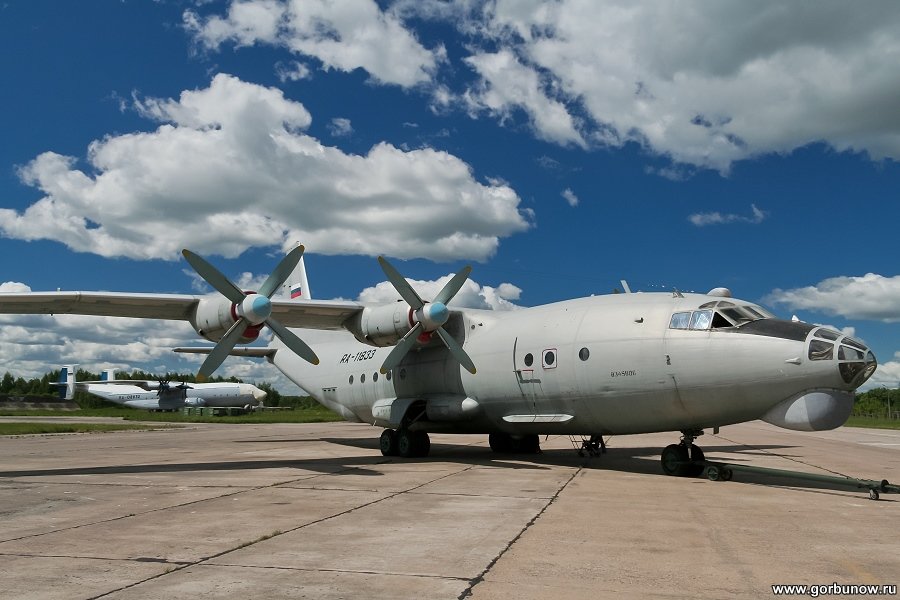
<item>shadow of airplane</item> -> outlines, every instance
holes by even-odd
[[[496,454],[484,445],[432,444],[429,457],[413,459],[383,456],[378,452],[378,438],[364,437],[334,438],[316,438],[256,440],[240,440],[235,443],[293,443],[314,441],[372,451],[364,456],[356,456],[286,459],[234,460],[181,463],[177,462],[61,468],[8,470],[0,471],[0,477],[8,478],[86,475],[127,475],[176,473],[229,472],[276,469],[290,469],[340,477],[348,474],[378,477],[384,475],[383,465],[446,462],[470,466],[498,467],[508,469],[549,470],[552,466],[629,473],[669,479],[661,470],[658,456],[661,449],[657,447],[608,448],[605,454],[595,457],[579,457],[574,449],[547,449],[538,454]],[[793,489],[814,492],[860,492],[844,486],[822,482],[794,480],[762,474],[738,472],[731,483]],[[769,451],[781,451],[796,447],[785,445],[762,445],[754,447],[730,445],[703,445],[708,459],[715,460],[714,454],[729,453],[728,462],[734,464],[750,463],[754,457],[771,455]],[[789,454],[778,453],[779,457],[794,458]]]

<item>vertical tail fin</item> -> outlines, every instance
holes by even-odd
[[[101,381],[112,381],[116,379],[115,374],[115,369],[108,369],[101,372]]]
[[[308,300],[312,298],[310,290],[305,267],[304,259],[302,256],[297,266],[287,279],[283,287],[283,294],[292,300]],[[292,248],[299,246],[298,241]]]
[[[60,399],[69,400],[74,400],[75,386],[76,365],[66,365],[61,368],[59,378],[59,395]]]

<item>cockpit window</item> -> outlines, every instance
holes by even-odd
[[[810,343],[808,355],[811,361],[824,360],[832,360],[833,356],[834,345],[824,341],[814,339]]]
[[[748,306],[738,305],[725,301],[709,302],[700,305],[699,310],[678,312],[674,313],[671,318],[669,328],[674,329],[706,330],[713,329],[733,329],[750,322],[766,318],[758,311]],[[712,310],[715,306],[717,310]]]
[[[867,350],[866,346],[860,342],[854,339],[849,337],[845,337],[842,341],[842,343],[847,345],[852,346],[861,350]]]
[[[839,350],[839,360],[849,360],[858,361],[863,360],[864,355],[862,351],[858,349],[851,347],[842,345]],[[846,344],[847,339],[843,340]]]
[[[695,330],[705,330],[709,329],[712,323],[712,319],[713,311],[708,309],[706,310],[699,310],[693,312],[690,323],[690,329]]]
[[[670,329],[688,329],[690,321],[691,312],[678,312],[673,314],[670,323]]]
[[[819,328],[815,333],[816,337],[832,341],[836,341],[840,336],[841,334],[825,328]]]
[[[736,325],[737,325],[754,320],[760,317],[755,317],[750,313],[744,312],[743,310],[736,308],[724,308],[719,310],[723,315],[729,319]]]

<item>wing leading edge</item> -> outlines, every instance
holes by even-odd
[[[72,314],[190,321],[199,302],[205,298],[218,298],[218,296],[103,292],[14,292],[0,293],[0,314]],[[341,329],[345,320],[362,309],[363,305],[357,303],[341,301],[273,301],[272,314],[286,326],[299,328],[333,330]]]

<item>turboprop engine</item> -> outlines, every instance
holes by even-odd
[[[194,313],[190,318],[190,322],[198,334],[211,341],[219,342],[238,319],[237,310],[237,305],[226,298],[219,296],[210,296],[200,300]],[[263,325],[261,323],[257,325],[248,324],[237,343],[249,343],[255,341],[258,337]]]
[[[413,310],[406,302],[399,301],[393,304],[374,307],[367,307],[355,315],[345,324],[345,328],[353,334],[361,343],[381,347],[395,345],[419,323],[422,323],[423,331],[420,335],[425,336],[420,342],[424,343],[430,340],[430,333],[447,322],[449,311],[443,303],[426,303],[418,310]]]
[[[414,346],[428,344],[435,335],[464,368],[474,374],[476,370],[472,360],[455,339],[443,328],[450,318],[450,312],[446,305],[462,287],[472,269],[467,265],[448,281],[431,302],[424,301],[406,280],[383,256],[379,256],[378,261],[391,284],[403,300],[394,304],[375,307],[367,307],[344,325],[360,342],[376,346],[394,346],[382,365],[380,372],[386,373],[398,365]]]
[[[315,365],[320,361],[312,349],[271,315],[272,307],[271,298],[298,264],[304,250],[302,245],[293,249],[282,259],[257,292],[244,292],[203,258],[186,249],[181,252],[186,260],[205,281],[222,294],[222,298],[205,298],[200,300],[191,321],[198,333],[209,339],[217,341],[198,371],[197,379],[202,382],[220,365],[239,341],[252,341],[257,337],[261,328],[265,325],[294,353]]]

